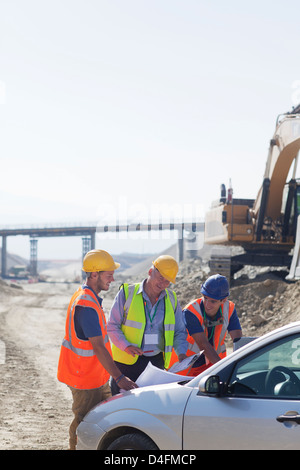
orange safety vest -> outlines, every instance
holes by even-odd
[[[221,359],[226,357],[226,350],[225,339],[227,332],[228,325],[232,314],[236,305],[232,302],[227,300],[221,307],[222,315],[221,319],[218,320],[215,325],[214,338],[214,343],[213,345],[215,350]],[[193,301],[186,306],[183,310],[188,310],[196,316],[204,330],[208,331],[207,330],[201,310],[200,305],[203,300],[204,299],[200,298]],[[187,340],[189,344],[188,349],[186,355],[191,356],[195,354],[200,352],[199,348],[195,341],[193,337],[188,333]],[[173,348],[171,360],[170,367],[179,360]],[[206,366],[202,366],[199,368],[197,368],[198,373],[203,370],[205,370],[208,366],[213,365],[206,361]],[[187,370],[179,372],[180,375],[188,375],[189,371]]]
[[[111,349],[106,329],[106,323],[104,313],[94,292],[90,289],[80,287],[72,297],[68,308],[66,321],[65,334],[60,353],[57,376],[58,380],[74,388],[81,389],[91,389],[98,388],[105,384],[109,379],[110,375],[102,365],[96,356],[90,341],[79,339],[76,334],[74,320],[75,309],[77,305],[92,308],[97,312],[105,346],[111,355]]]

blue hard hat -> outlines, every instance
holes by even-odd
[[[221,300],[229,296],[229,284],[225,276],[219,275],[221,274],[217,274],[209,277],[202,285],[200,290],[202,294],[210,298],[217,300]]]

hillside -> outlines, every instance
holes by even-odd
[[[14,266],[18,266],[20,265],[27,266],[29,263],[29,261],[18,255],[7,252],[6,262],[7,264],[7,270]],[[0,246],[0,269],[1,271],[2,253],[2,249]]]

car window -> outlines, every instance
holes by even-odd
[[[273,343],[248,356],[236,364],[227,388],[228,394],[232,396],[249,396],[258,397],[287,398],[300,399],[300,335],[294,335]]]

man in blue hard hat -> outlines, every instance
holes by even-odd
[[[229,285],[226,277],[217,274],[209,277],[202,285],[200,290],[202,294],[202,298],[195,299],[186,306],[183,311],[185,322],[187,328],[189,345],[187,357],[203,351],[203,353],[195,363],[190,371],[181,371],[180,374],[185,375],[197,375],[208,367],[226,356],[226,352],[225,339],[228,332],[234,342],[237,341],[242,337],[242,329],[238,317],[234,303],[228,300],[229,292]]]

